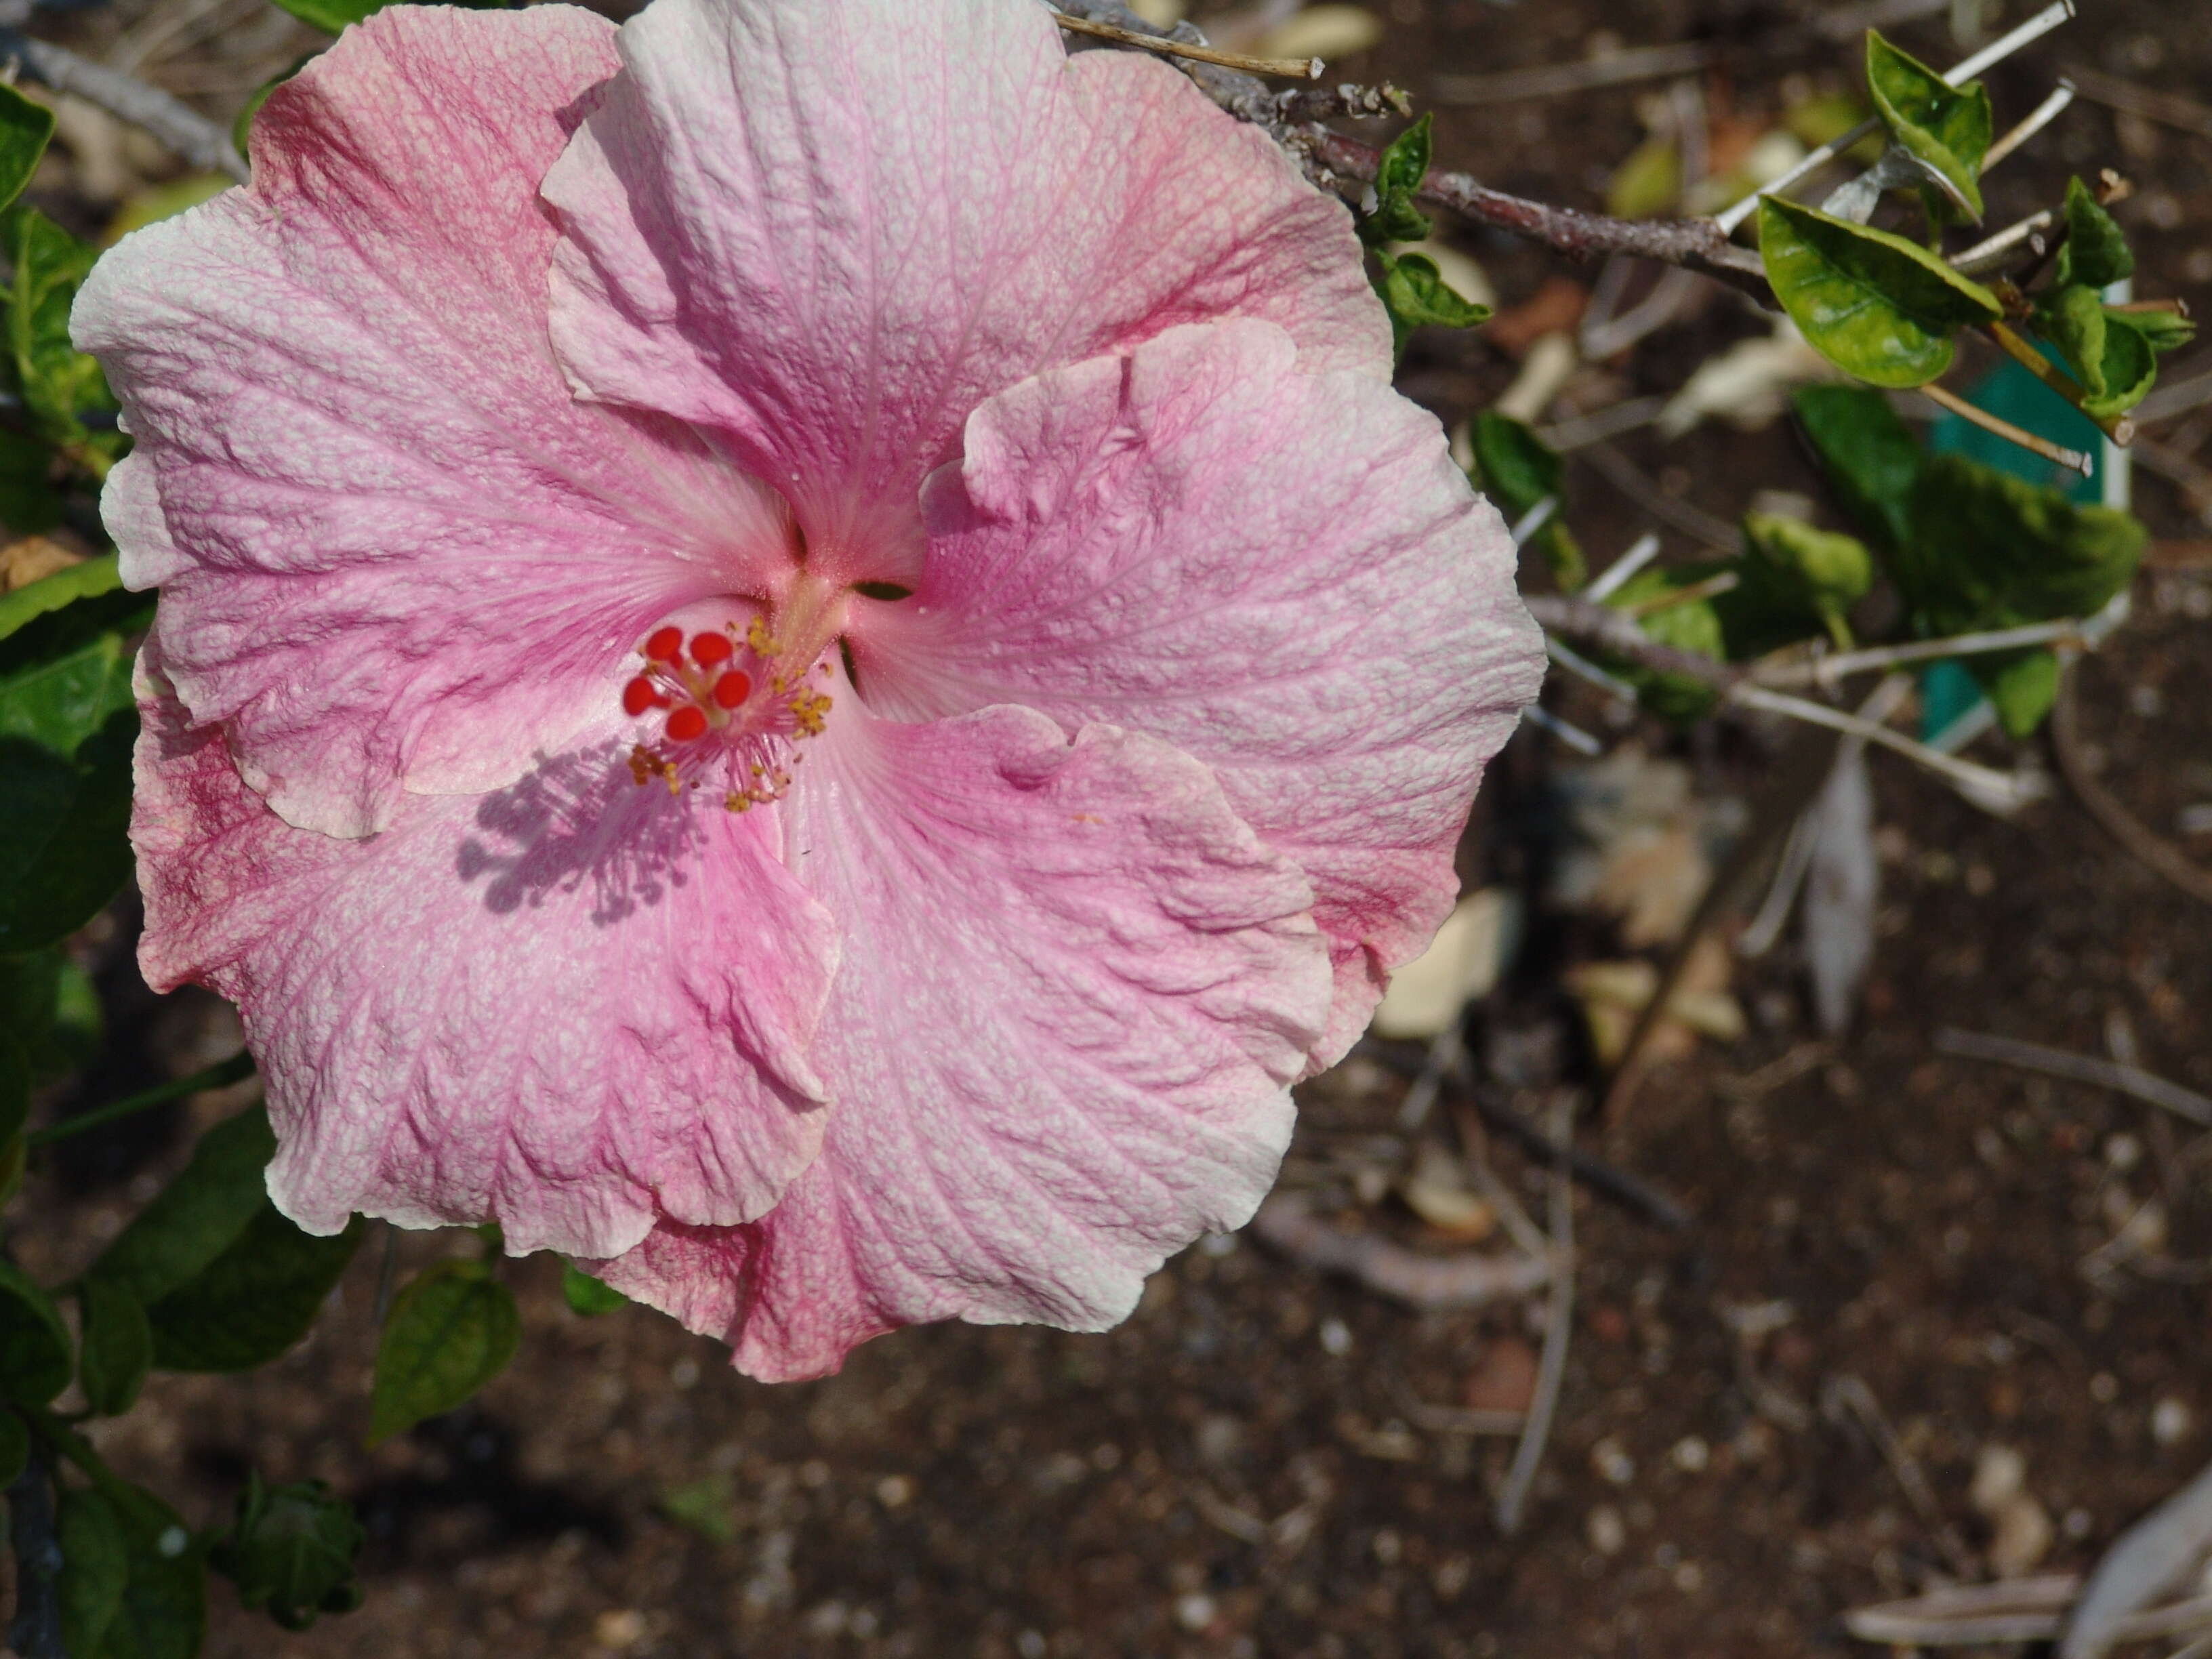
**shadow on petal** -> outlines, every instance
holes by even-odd
[[[474,817],[478,835],[463,839],[455,862],[464,884],[486,878],[482,901],[492,913],[504,915],[592,884],[594,925],[611,927],[685,884],[684,865],[695,860],[704,836],[691,800],[635,781],[619,745],[607,744],[542,759],[515,784],[483,797]]]

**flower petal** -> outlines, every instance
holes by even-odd
[[[270,1174],[272,1196],[303,1227],[335,1232],[355,1210],[412,1225],[499,1219],[514,1251],[551,1248],[590,1256],[629,1249],[659,1215],[730,1224],[766,1212],[819,1147],[823,1086],[806,1054],[836,962],[833,925],[784,869],[775,812],[733,815],[634,784],[612,743],[546,762],[514,787],[479,797],[412,798],[376,836],[343,841],[285,824],[242,782],[217,728],[193,725],[161,682],[152,647],[143,670],[133,838],[148,915],[140,958],[150,984],[207,983],[240,1005],[282,1146]]]
[[[1389,379],[1390,339],[1344,208],[1311,188],[1265,134],[1222,114],[1176,70],[1126,52],[1065,55],[1048,9],[1028,0],[659,0],[623,27],[625,66],[544,185],[568,234],[556,258],[553,332],[564,361],[589,392],[721,430],[746,465],[791,493],[820,567],[849,579],[896,576],[894,548],[912,544],[912,495],[927,471],[955,453],[962,422],[979,401],[1036,370],[1127,346],[1176,324],[1232,314],[1268,318],[1290,330],[1310,364]]]
[[[1291,1123],[1287,1089],[1328,1009],[1330,975],[1302,877],[1234,817],[1206,769],[1155,738],[1093,726],[1068,740],[1042,714],[1004,707],[938,725],[898,726],[855,717],[836,728],[789,804],[793,862],[842,927],[846,952],[815,1050],[834,1102],[822,1157],[764,1221],[744,1229],[662,1228],[603,1271],[617,1287],[731,1340],[740,1367],[769,1379],[823,1375],[854,1345],[899,1324],[949,1317],[1099,1329],[1127,1316],[1151,1269],[1203,1231],[1242,1225],[1271,1183]]]
[[[130,237],[100,262],[77,302],[75,336],[107,367],[138,446],[112,477],[105,507],[132,586],[163,586],[157,631],[178,692],[198,721],[222,721],[245,776],[290,822],[341,835],[365,834],[389,820],[404,789],[476,790],[508,783],[612,706],[628,653],[657,618],[687,601],[728,590],[749,550],[782,537],[782,507],[674,425],[576,403],[550,351],[545,292],[553,234],[535,189],[574,126],[577,102],[617,68],[611,27],[582,9],[553,4],[520,13],[398,6],[373,18],[275,92],[255,121],[253,184]]]
[[[1338,1004],[1314,1063],[1330,1064],[1362,1030],[1389,972],[1422,949],[1457,895],[1452,856],[1482,771],[1541,681],[1541,639],[1514,592],[1514,550],[1495,510],[1471,492],[1431,416],[1359,375],[1302,374],[1291,340],[1268,324],[1238,321],[1174,331],[1121,358],[1058,369],[1001,393],[969,420],[964,460],[931,480],[927,565],[910,600],[872,607],[854,639],[860,684],[872,702],[912,718],[1014,701],[1049,712],[1067,728],[1103,720],[1164,737],[1213,769],[1237,814],[1309,874],[1338,968]]]

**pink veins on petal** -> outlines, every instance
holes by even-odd
[[[84,285],[72,326],[119,392],[136,441],[102,503],[130,584],[162,591],[141,670],[137,845],[153,983],[206,982],[239,1003],[280,1138],[270,1192],[304,1227],[500,1220],[513,1249],[556,1249],[731,1346],[755,1376],[820,1376],[872,1335],[928,1318],[1109,1325],[1168,1253],[1249,1218],[1288,1143],[1291,1083],[1339,1057],[1455,897],[1452,854],[1476,784],[1541,672],[1502,524],[1452,465],[1436,422],[1389,390],[1390,340],[1346,210],[1167,64],[1125,52],[1070,52],[1034,0],[657,0],[619,29],[579,9],[386,8],[274,93],[254,124],[252,184],[125,240]]]

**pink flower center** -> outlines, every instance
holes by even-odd
[[[787,790],[805,740],[822,732],[833,699],[817,684],[834,676],[827,652],[842,617],[843,605],[801,582],[787,596],[775,631],[758,615],[742,629],[735,619],[685,638],[682,628],[666,624],[654,630],[639,647],[643,669],[624,684],[621,699],[625,714],[659,724],[658,737],[634,746],[629,758],[633,778],[641,787],[657,776],[675,793],[707,785],[722,789],[725,809],[737,812],[779,799]]]

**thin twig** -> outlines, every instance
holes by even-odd
[[[1823,1407],[1832,1419],[1846,1412],[1857,1418],[1873,1440],[1908,1501],[1916,1510],[1954,1572],[1963,1578],[1975,1577],[1978,1563],[1946,1517],[1917,1462],[1896,1434],[1872,1390],[1861,1377],[1847,1373],[1833,1377],[1823,1391]]]
[[[185,1096],[230,1085],[254,1074],[255,1066],[252,1054],[243,1052],[187,1077],[70,1117],[56,1124],[30,1133],[24,1137],[27,1145],[34,1148],[61,1140]]]
[[[1593,758],[1603,754],[1606,746],[1601,739],[1555,714],[1540,704],[1532,703],[1524,707],[1522,714],[1533,727],[1547,732],[1579,754]]]
[[[1682,1231],[1691,1225],[1692,1217],[1677,1201],[1643,1180],[1574,1146],[1571,1140],[1556,1139],[1492,1092],[1478,1089],[1472,1097],[1483,1120],[1520,1145],[1530,1155],[1554,1167],[1565,1167],[1571,1176],[1644,1220],[1668,1231]]]
[[[1992,143],[1983,158],[1980,171],[1983,176],[2043,130],[2073,102],[2077,94],[2075,88],[2062,80],[2058,87],[2027,117]]]
[[[1739,684],[1730,694],[1734,702],[1862,738],[1891,750],[1947,778],[1972,803],[1998,816],[2007,816],[2045,793],[2031,775],[2010,774],[1943,753],[1889,728],[1825,705],[1747,684]]]
[[[1534,1390],[1523,1430],[1495,1507],[1499,1530],[1510,1536],[1518,1530],[1528,1498],[1542,1459],[1562,1389],[1573,1319],[1575,1284],[1571,1179],[1565,1158],[1555,1164],[1551,1187],[1550,1222],[1553,1266],[1546,1329]],[[1552,1139],[1564,1147],[1572,1135],[1572,1097],[1564,1091],[1554,1099]]]
[[[2094,423],[2117,446],[2126,447],[2135,438],[2135,421],[2125,413],[2100,417],[2082,406],[2083,390],[2056,368],[2042,353],[2008,325],[2001,321],[1989,325],[1985,332],[2009,356]],[[1933,397],[1938,389],[1931,385],[1921,388]],[[2078,469],[2087,477],[2088,470],[2086,466]]]
[[[1710,66],[1719,54],[1710,43],[1682,43],[1632,48],[1575,64],[1548,65],[1491,75],[1440,75],[1431,81],[1431,100],[1437,104],[1487,106],[1500,103],[1552,98],[1582,91],[1698,72]]]
[[[1718,550],[1732,554],[1739,550],[1740,538],[1735,526],[1688,501],[1667,495],[1647,474],[1616,447],[1607,441],[1591,444],[1582,452],[1583,458],[1617,489],[1654,517]]]
[[[2212,1099],[2136,1066],[2008,1038],[1946,1027],[1936,1033],[1934,1045],[1940,1053],[2006,1065],[2123,1092],[2202,1127],[2212,1127]]]
[[[18,63],[24,76],[60,93],[76,95],[124,122],[144,131],[196,168],[222,173],[241,183],[248,178],[246,165],[236,152],[226,131],[167,93],[49,42],[0,27],[0,61]]]
[[[2062,776],[2087,811],[2135,858],[2191,897],[2212,905],[2212,872],[2209,872],[2143,824],[2091,771],[2081,750],[2075,671],[2070,668],[2062,674],[2051,723],[2051,743]]]
[[[1662,591],[1633,605],[1622,607],[1630,616],[1641,619],[1732,592],[1741,585],[1741,575],[1735,571],[1723,571],[1685,586]]]
[[[2189,98],[2147,88],[2083,66],[2069,64],[2064,73],[2083,98],[2160,125],[2212,139],[2212,108]]]
[[[1711,219],[1623,220],[1528,200],[1489,188],[1466,173],[1432,169],[1417,193],[1425,204],[1450,210],[1474,222],[1536,241],[1575,258],[1589,259],[1617,253],[1632,254],[1699,271],[1765,300],[1771,297],[1757,254],[1735,246]],[[1380,157],[1376,148],[1319,126],[1303,130],[1312,155],[1334,175],[1364,183],[1373,181]]]
[[[2086,477],[2093,475],[2094,459],[2088,453],[2064,447],[1978,407],[1936,382],[1930,382],[1919,388],[1924,395],[1947,410],[1996,436],[2056,465]]]
[[[1258,58],[1145,33],[1056,9],[1055,20],[1062,28],[1105,40],[1252,74],[1306,80],[1318,80],[1325,66],[1319,58],[1299,59]]]
[[[1586,415],[1569,416],[1538,430],[1538,436],[1554,451],[1565,453],[1620,436],[1655,422],[1671,400],[1665,396],[1629,398]]]
[[[1745,678],[1741,671],[1703,655],[1661,644],[1644,634],[1630,615],[1616,608],[1576,597],[1532,594],[1525,601],[1534,618],[1549,632],[1627,659],[1656,672],[1682,676],[1723,691],[1731,689]]]
[[[1662,541],[1656,532],[1645,532],[1587,586],[1581,596],[1592,602],[1603,602],[1649,563],[1661,551]]]
[[[1513,1255],[1463,1253],[1445,1256],[1417,1254],[1376,1233],[1344,1231],[1315,1216],[1302,1196],[1279,1190],[1262,1203],[1249,1225],[1254,1235],[1278,1252],[1315,1271],[1343,1275],[1387,1297],[1419,1310],[1470,1308],[1533,1292],[1566,1270],[1562,1261]]]
[[[2081,639],[2082,625],[2078,620],[2069,619],[1832,654],[1812,660],[1754,670],[1753,677],[1759,684],[1777,688],[1814,686],[1832,687],[1850,676],[1924,661],[1954,659],[2035,647],[2072,644]]]
[[[1976,275],[1996,270],[2015,254],[2027,250],[2039,254],[2041,250],[2033,244],[2034,237],[2054,226],[2057,216],[2052,210],[2042,210],[2011,225],[1950,258],[1948,263],[1963,274]]]

